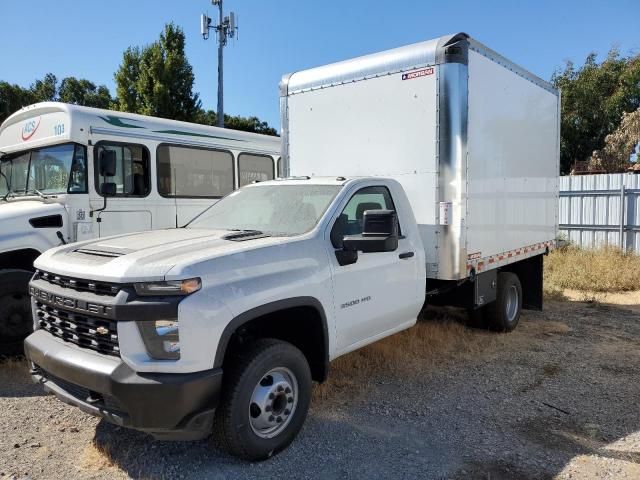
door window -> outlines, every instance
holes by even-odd
[[[362,233],[363,227],[364,212],[368,210],[377,210],[382,209],[391,210],[395,209],[390,193],[386,187],[378,186],[366,187],[361,189],[353,195],[336,221],[332,229],[330,236],[334,248],[338,249],[342,248],[342,240],[345,235],[358,235]]]
[[[114,143],[105,142],[97,144],[94,157],[95,169],[96,190],[100,193],[100,184],[103,182],[112,182],[116,184],[116,196],[129,197],[143,197],[148,195],[150,191],[149,153],[146,147],[136,144]],[[99,176],[99,159],[102,151],[114,151],[116,156],[116,172],[114,176],[103,178]]]

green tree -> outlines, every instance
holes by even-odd
[[[185,55],[185,35],[180,28],[171,23],[166,25],[158,41],[143,47],[130,47],[123,53],[123,61],[115,75],[117,90],[117,99],[116,106],[118,110],[178,120],[194,121],[202,108],[198,95],[193,92],[194,77],[192,69]]]
[[[103,85],[98,86],[86,79],[78,79],[74,77],[68,77],[63,79],[58,90],[58,100],[62,102],[104,109],[108,109],[113,101],[107,87]]]
[[[51,73],[47,73],[43,80],[37,80],[30,86],[30,90],[33,94],[36,102],[56,101],[57,97],[58,83],[57,77]]]
[[[576,68],[572,62],[567,62],[564,70],[556,72],[552,78],[552,83],[562,90],[561,140],[561,173],[567,173],[575,162],[588,160],[594,151],[604,148],[606,137],[619,126],[624,112],[631,112],[640,107],[640,55],[622,57],[617,49],[612,49],[603,62],[597,64],[595,52],[589,55],[583,66]]]
[[[106,85],[97,86],[93,83],[85,79],[77,79],[73,77],[64,78],[59,84],[56,75],[49,73],[43,79],[39,79],[26,88],[0,81],[0,123],[13,113],[21,108],[35,103],[47,101],[56,101],[100,108],[108,108],[113,101]]]
[[[595,151],[589,163],[591,168],[597,170],[604,170],[608,172],[623,172],[636,165],[630,163],[630,157],[635,151],[640,141],[640,108],[632,113],[623,113],[621,123],[614,132],[608,135],[605,140],[604,149]]]
[[[31,90],[23,88],[18,85],[8,83],[4,81],[0,81],[0,123],[10,116],[10,115],[24,106],[34,103],[36,101],[32,91]]]
[[[250,117],[234,116],[225,114],[225,128],[268,135],[277,136],[278,132],[267,123],[254,116]],[[195,120],[198,123],[213,126],[217,126],[217,113],[212,110],[201,110]]]

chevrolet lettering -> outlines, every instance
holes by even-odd
[[[90,313],[94,315],[106,317],[112,317],[113,307],[67,297],[42,290],[30,285],[29,287],[30,295],[34,298],[49,304],[86,313]]]

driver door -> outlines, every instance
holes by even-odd
[[[100,192],[100,183],[115,183],[116,191],[115,196],[108,196],[106,209],[98,213],[97,217],[99,237],[148,230],[152,229],[152,215],[147,198],[151,191],[150,164],[150,155],[148,149],[142,145],[117,142],[100,142],[95,146],[94,156],[96,179],[96,191],[102,196]],[[115,176],[99,177],[98,163],[102,150],[114,151],[116,160]],[[98,201],[93,209],[101,208],[102,206]]]
[[[395,210],[395,206],[389,190],[383,186],[363,187],[353,194],[332,226],[329,245],[334,288],[334,317],[336,322],[338,353],[345,353],[371,341],[374,337],[379,336],[404,324],[415,320],[416,286],[418,279],[417,256],[406,254],[413,251],[410,241],[402,236],[402,225],[400,225],[400,235],[397,251],[386,252],[359,253],[356,263],[341,266],[336,259],[335,251],[342,249],[342,238],[346,235],[354,235],[362,233],[364,211],[369,210],[384,209]]]

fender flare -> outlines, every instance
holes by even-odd
[[[329,356],[329,341],[327,320],[324,308],[321,302],[317,299],[313,297],[302,296],[284,299],[264,304],[246,311],[234,317],[225,327],[219,341],[214,360],[214,368],[222,367],[223,361],[231,338],[234,332],[243,325],[257,318],[265,315],[292,308],[301,307],[313,307],[318,313],[322,323],[325,371],[325,377],[328,372]]]

